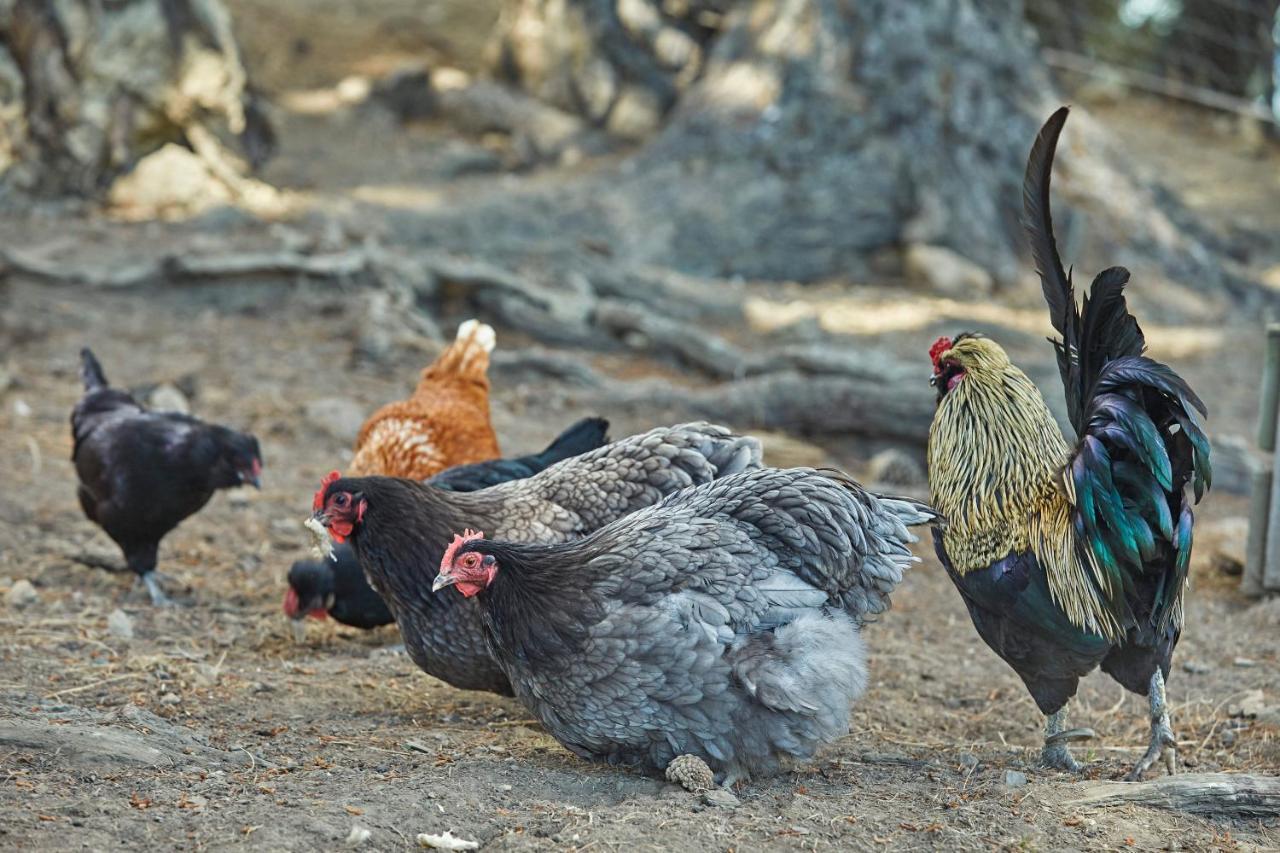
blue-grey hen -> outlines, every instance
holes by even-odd
[[[511,694],[507,674],[491,654],[475,601],[431,590],[431,581],[452,534],[469,526],[483,527],[506,539],[525,542],[562,542],[578,538],[684,488],[761,466],[759,441],[704,422],[654,429],[560,462],[530,477],[471,492],[454,492],[411,480],[385,477],[341,478],[335,471],[323,483],[313,502],[314,517],[338,542],[349,541],[369,581],[391,610],[411,658],[422,670],[457,687]],[[561,610],[576,607],[574,600],[560,601]]]
[[[934,511],[914,500],[873,495],[837,471],[757,469],[687,489],[570,543],[534,545],[486,540],[473,531],[457,537],[443,558],[434,588],[456,587],[462,596],[477,599],[492,649],[511,679],[516,695],[565,747],[586,759],[661,771],[681,754],[701,757],[723,784],[775,772],[791,762],[810,759],[819,747],[848,732],[851,705],[865,690],[867,671],[860,626],[889,607],[890,594],[915,558],[907,546],[916,539],[907,528],[936,519]]]

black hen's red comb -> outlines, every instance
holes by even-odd
[[[341,476],[337,470],[331,472],[323,478],[319,489],[315,494],[313,500],[313,512],[319,512],[324,506],[325,493],[330,485],[338,480]]]
[[[938,367],[939,356],[944,352],[952,348],[953,342],[951,338],[944,336],[937,339],[930,348],[929,355],[934,366]]]

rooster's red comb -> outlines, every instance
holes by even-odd
[[[934,366],[937,367],[939,356],[944,352],[952,348],[953,342],[951,338],[944,336],[937,339],[930,348],[929,355]]]
[[[330,485],[342,477],[337,470],[331,472],[323,478],[319,489],[315,494],[313,500],[313,512],[319,512],[324,506],[325,493]]]
[[[471,529],[467,529],[460,535],[455,535],[451,543],[444,554],[441,563],[441,572],[446,572],[451,566],[457,551],[460,546],[469,541],[481,539],[485,536],[482,532]]]

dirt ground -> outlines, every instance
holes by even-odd
[[[340,397],[368,410],[406,393],[427,353],[402,346],[378,366],[351,360],[352,343],[368,298],[361,291],[301,282],[91,292],[16,279],[0,285],[0,452],[4,473],[0,499],[0,599],[22,578],[35,585],[37,601],[0,605],[0,849],[335,849],[366,828],[365,850],[412,849],[417,834],[450,831],[490,849],[1280,849],[1280,827],[1253,820],[1215,820],[1133,806],[1103,809],[1072,805],[1084,781],[1038,767],[1041,718],[1016,677],[977,639],[956,593],[928,550],[894,597],[894,609],[867,631],[874,683],[855,711],[852,731],[805,769],[742,787],[737,808],[714,807],[663,781],[584,763],[560,747],[515,701],[450,689],[393,652],[394,628],[366,633],[313,621],[305,644],[295,644],[280,608],[286,569],[308,546],[300,524],[321,475],[350,457],[342,427],[307,414],[309,402]],[[256,432],[267,462],[262,492],[225,492],[163,541],[160,562],[191,606],[154,610],[128,577],[84,566],[84,558],[120,560],[108,538],[85,520],[76,504],[67,415],[79,395],[75,352],[90,343],[115,383],[130,387],[173,380],[187,389],[196,414]],[[37,214],[0,220],[0,242],[105,266],[180,247],[260,248],[337,228],[347,240],[389,229],[383,219],[424,199],[503,191],[508,175],[454,178],[438,165],[464,144],[432,128],[399,129],[366,114],[285,115],[280,155],[267,177],[296,191],[305,212],[285,230],[244,217],[127,225],[96,214]],[[1204,503],[1186,624],[1169,689],[1181,771],[1277,771],[1280,761],[1280,600],[1246,601],[1211,559],[1247,509],[1243,498],[1218,491]],[[1275,233],[1280,156],[1249,152],[1230,135],[1169,109],[1098,107],[1128,148],[1168,140],[1152,163],[1220,228]],[[862,341],[921,357],[935,335],[974,317],[1037,370],[1050,364],[1033,301],[999,313],[874,283],[835,282],[812,288],[749,286],[754,298],[817,317],[855,346]],[[1211,405],[1215,437],[1251,435],[1261,339],[1258,319],[1213,299],[1185,307],[1182,322],[1148,329],[1156,355],[1171,359]],[[270,91],[332,85],[348,73],[377,71],[421,50],[474,57],[479,39],[444,45],[393,19],[403,4],[388,4],[375,32],[355,32],[331,62],[315,62],[327,41],[289,42],[278,33],[301,25],[260,0],[229,3],[256,22],[245,49]],[[540,448],[566,423],[591,412],[611,417],[615,437],[653,426],[654,413],[599,411],[581,390],[548,383],[499,383],[492,394],[496,426],[509,454]],[[1146,744],[1146,703],[1095,674],[1073,704],[1072,723],[1094,727],[1098,738],[1077,750],[1091,780],[1119,780]],[[854,440],[833,439],[809,452],[858,472],[870,454]],[[669,367],[602,355],[580,356],[607,375],[669,375]],[[132,622],[132,639],[108,629],[108,615],[120,608]],[[1263,243],[1253,262],[1259,271],[1280,258],[1280,246]],[[359,49],[389,31],[398,35],[383,56]],[[1222,180],[1205,180],[1206,145]],[[500,349],[528,343],[499,328]],[[1136,311],[1166,295],[1137,292]],[[446,330],[466,315],[437,317]],[[1240,207],[1223,204],[1224,185]]]

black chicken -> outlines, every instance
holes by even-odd
[[[283,610],[292,619],[332,617],[340,623],[363,629],[372,629],[395,621],[394,616],[379,596],[369,585],[350,545],[343,544],[335,547],[332,559],[295,561],[289,572]],[[425,481],[433,486],[451,491],[470,492],[508,481],[526,478],[560,461],[600,447],[607,442],[608,421],[602,418],[584,418],[569,427],[540,453],[457,466],[446,470]]]
[[[578,537],[686,487],[760,466],[760,443],[709,423],[654,429],[561,462],[533,476],[469,493],[451,492],[411,480],[380,477],[340,478],[336,471],[327,478],[314,498],[314,517],[339,542],[349,539],[368,580],[391,608],[410,656],[421,669],[457,687],[512,694],[507,676],[490,653],[475,602],[431,591],[431,580],[454,531],[479,525],[510,541],[561,542]]]
[[[97,360],[88,348],[81,350],[81,372],[85,393],[72,412],[73,460],[79,480],[78,496],[85,515],[99,526],[121,547],[129,568],[139,576],[155,604],[170,603],[155,575],[159,541],[183,520],[203,507],[216,490],[247,484],[260,488],[261,454],[255,437],[179,413],[148,411],[126,392],[110,387]]]
[[[453,539],[432,588],[456,586],[463,599],[475,596],[493,650],[520,699],[564,746],[583,758],[662,771],[678,755],[691,754],[705,761],[725,785],[812,756],[817,748],[848,732],[851,705],[864,691],[867,675],[860,625],[889,606],[889,596],[914,558],[907,546],[915,540],[906,527],[934,520],[931,509],[913,500],[877,496],[836,471],[760,469],[687,489],[570,543],[534,545],[486,540],[472,531]]]

